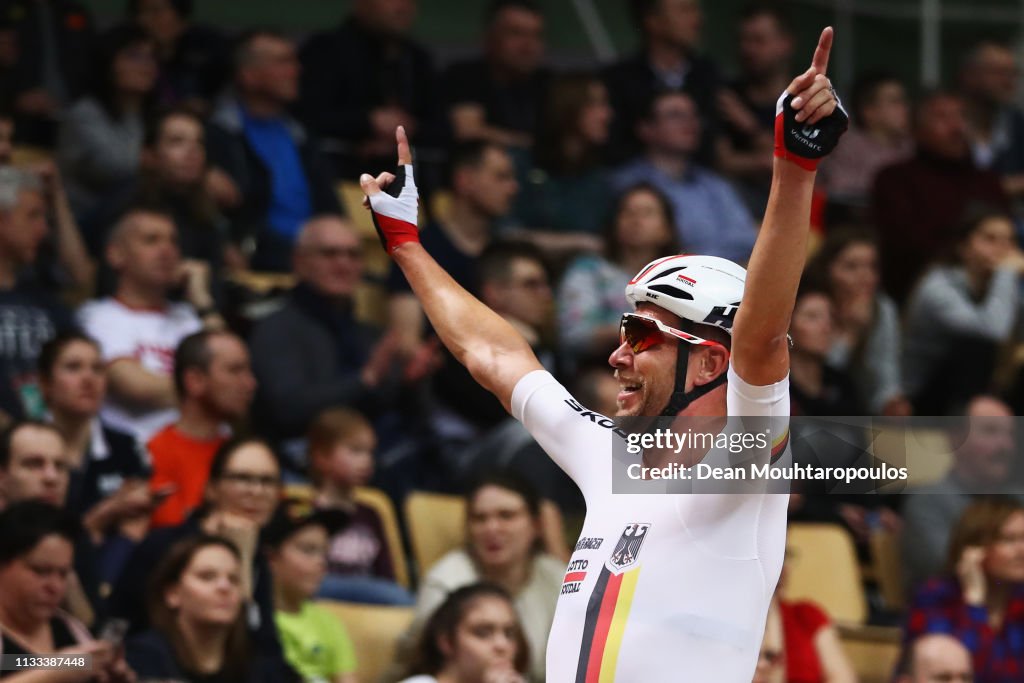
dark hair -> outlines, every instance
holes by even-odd
[[[913,121],[915,128],[919,127],[922,114],[931,104],[939,100],[946,99],[951,99],[963,102],[963,98],[961,94],[951,89],[942,87],[938,87],[927,90],[919,95],[914,104],[913,109]]]
[[[106,242],[108,246],[122,238],[133,216],[143,215],[159,217],[170,222],[177,227],[177,223],[171,207],[168,202],[153,198],[136,195],[131,202],[119,215],[106,236]]]
[[[1002,207],[992,203],[979,201],[974,201],[967,205],[953,231],[949,249],[945,255],[945,260],[950,263],[960,263],[959,249],[971,236],[975,232],[986,222],[993,219],[1002,219],[1012,223],[1013,219],[1010,213]]]
[[[795,302],[799,302],[804,297],[815,295],[819,295],[828,298],[831,302],[831,298],[827,284],[814,274],[805,272],[801,278],[797,290],[795,298]]]
[[[87,343],[99,351],[101,347],[96,340],[84,333],[76,330],[62,332],[42,345],[37,361],[37,370],[40,377],[45,380],[51,379],[58,359],[67,347],[76,342]]]
[[[228,551],[240,564],[243,560],[237,547],[230,541],[221,537],[203,534],[199,534],[181,540],[170,547],[155,568],[148,583],[147,606],[151,623],[171,644],[177,660],[187,669],[198,670],[191,651],[178,628],[175,611],[166,604],[166,592],[178,583],[196,555],[202,550],[209,547],[219,547]],[[249,661],[250,644],[243,606],[241,601],[239,611],[229,629],[223,660],[223,671],[227,680],[245,680]]]
[[[306,433],[309,475],[310,480],[317,486],[322,482],[323,476],[318,467],[320,459],[318,455],[324,451],[330,450],[337,444],[364,429],[375,435],[372,423],[361,413],[353,409],[342,407],[333,407],[320,411],[309,425]]]
[[[553,78],[547,89],[538,123],[534,155],[537,165],[550,173],[579,172],[596,166],[601,161],[601,149],[589,145],[577,160],[566,157],[566,142],[576,136],[581,114],[588,105],[590,88],[594,85],[604,85],[598,75],[590,71],[578,71],[563,74]]]
[[[623,256],[622,251],[618,243],[618,222],[620,214],[624,210],[626,202],[630,196],[637,192],[646,192],[651,194],[656,198],[663,217],[668,225],[670,237],[663,246],[658,247],[659,255],[664,256],[681,253],[682,248],[679,243],[675,223],[675,213],[671,202],[663,192],[652,184],[647,182],[639,182],[626,188],[619,193],[605,223],[603,233],[604,255],[606,259],[612,262],[616,262]]]
[[[885,85],[894,84],[903,85],[902,81],[894,73],[884,70],[877,69],[867,71],[859,75],[855,81],[851,90],[851,113],[855,122],[859,124],[863,119],[865,109],[873,104],[878,95],[878,91]]]
[[[513,263],[517,260],[526,260],[538,263],[548,274],[548,269],[544,253],[534,244],[526,241],[496,241],[487,246],[477,259],[476,270],[478,280],[481,285],[488,282],[507,282],[511,276]]]
[[[480,139],[472,139],[455,143],[449,153],[449,176],[453,179],[456,172],[467,168],[476,169],[481,165],[488,150],[494,149],[506,153],[505,147],[497,143]]]
[[[192,15],[193,9],[193,0],[167,0],[171,6],[182,19],[187,19]],[[142,0],[128,0],[126,6],[126,14],[129,18],[136,19],[141,9]]]
[[[268,27],[259,27],[245,31],[237,37],[233,44],[232,57],[232,74],[237,77],[241,69],[249,65],[254,58],[253,45],[258,39],[269,39],[291,43],[291,39],[284,33],[274,28]]]
[[[184,377],[186,372],[191,369],[207,372],[211,363],[213,355],[209,342],[212,337],[226,333],[220,330],[202,330],[187,336],[180,342],[175,350],[173,362],[173,379],[175,390],[180,400],[186,397],[186,390]]]
[[[445,600],[428,618],[421,633],[411,660],[403,677],[422,675],[436,675],[442,671],[446,664],[446,657],[440,643],[443,638],[453,642],[456,631],[469,612],[479,600],[486,598],[500,599],[507,603],[517,618],[516,638],[517,646],[513,666],[520,673],[526,673],[529,660],[529,648],[512,601],[508,593],[501,587],[490,583],[478,582],[458,589],[449,594]]]
[[[11,504],[0,512],[0,567],[30,552],[47,536],[58,535],[74,545],[81,529],[75,517],[63,509],[41,501],[27,500]]]
[[[64,437],[56,427],[52,424],[32,419],[15,421],[9,425],[0,432],[0,470],[6,470],[10,464],[11,451],[13,439],[17,431],[27,427],[31,427],[51,432],[60,437],[62,441]]]
[[[631,14],[636,27],[641,33],[645,33],[645,22],[648,17],[658,12],[661,4],[661,0],[631,0],[630,5]]]
[[[534,518],[539,517],[541,508],[541,498],[535,486],[528,480],[516,472],[509,470],[490,470],[481,473],[471,481],[464,496],[467,504],[467,513],[479,492],[486,487],[495,487],[510,491],[518,495],[523,499],[529,513]]]
[[[143,142],[144,148],[153,149],[158,145],[164,127],[169,119],[180,117],[191,119],[198,124],[205,132],[203,119],[191,109],[180,105],[160,109],[147,118],[144,133]]]
[[[831,295],[835,295],[831,283],[830,270],[840,254],[853,244],[868,244],[878,249],[878,240],[875,232],[871,227],[855,225],[847,225],[838,227],[829,231],[820,247],[806,267],[805,272],[813,279],[828,289]]]
[[[690,93],[683,91],[667,89],[658,89],[643,101],[642,106],[639,112],[638,123],[648,123],[653,122],[656,117],[656,109],[659,102],[664,99],[671,97],[680,97],[688,99],[692,102],[697,113],[700,114],[699,108],[695,99]]]
[[[506,9],[511,8],[517,9],[529,12],[536,15],[543,15],[542,7],[534,0],[493,0],[487,7],[484,14],[484,26],[488,27],[492,25],[500,13]]]
[[[989,495],[975,500],[966,508],[953,528],[949,540],[946,569],[951,575],[956,575],[956,568],[965,549],[974,546],[987,546],[993,544],[997,539],[1001,528],[1012,515],[1024,511],[1024,503],[1010,496]]]
[[[118,101],[116,79],[114,72],[114,64],[120,54],[133,46],[144,44],[155,46],[154,40],[138,26],[133,24],[121,24],[110,29],[97,40],[94,56],[94,73],[95,82],[93,90],[98,101],[110,117],[119,121],[124,114]],[[144,99],[143,114],[151,109],[155,100],[155,85]]]
[[[279,469],[281,465],[280,457],[272,446],[263,438],[252,436],[237,436],[229,439],[218,448],[211,462],[208,479],[209,482],[215,482],[222,477],[229,461],[236,451],[247,445],[253,444],[265,447],[271,454]]]
[[[743,23],[762,16],[767,16],[773,19],[782,33],[788,36],[793,35],[793,26],[792,19],[789,13],[781,3],[770,0],[755,0],[741,8],[738,18],[738,23]]]

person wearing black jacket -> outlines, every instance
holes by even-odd
[[[333,181],[333,169],[303,127],[288,115],[287,107],[298,95],[298,66],[292,41],[271,31],[254,31],[242,37],[236,50],[235,87],[218,102],[207,130],[207,150],[211,165],[223,173],[215,174],[230,188],[217,193],[222,205],[226,205],[235,233],[234,237],[250,255],[250,267],[259,270],[285,271],[289,268],[291,248],[303,223],[315,215],[342,212]]]

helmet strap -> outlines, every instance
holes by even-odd
[[[685,390],[691,344],[679,341],[677,345],[677,363],[674,388],[665,410],[659,415],[665,417],[675,417],[697,399],[723,384],[727,381],[727,372],[723,372],[717,377],[704,385],[696,386],[689,392]]]

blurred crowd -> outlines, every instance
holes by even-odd
[[[356,178],[394,166],[394,128],[404,125],[416,149],[423,244],[451,275],[525,335],[540,359],[591,411],[614,415],[619,387],[609,366],[630,277],[654,258],[682,251],[748,260],[771,185],[776,101],[796,72],[794,29],[782,3],[751,3],[736,22],[736,72],[727,76],[703,51],[699,0],[631,0],[639,51],[613,63],[566,71],[546,57],[544,6],[532,0],[486,2],[477,55],[442,66],[409,32],[421,7],[416,0],[356,0],[333,28],[298,38],[266,27],[236,33],[194,21],[192,0],[128,0],[118,23],[100,29],[86,4],[72,0],[0,0],[0,418],[0,650],[4,655],[91,652],[92,673],[0,671],[13,681],[355,681],[357,657],[344,625],[317,600],[415,607],[416,618],[401,640],[391,680],[497,683],[543,680],[547,634],[584,503],[574,485],[438,342],[403,276],[388,264],[362,206]],[[953,465],[944,478],[905,497],[793,494],[792,520],[840,524],[863,554],[878,528],[901,535],[909,609],[887,617],[905,627],[901,683],[1024,681],[1024,510],[1013,418],[1024,410],[1020,315],[1024,256],[1019,246],[1024,208],[1024,112],[1015,106],[1019,69],[1009,46],[983,40],[964,54],[954,83],[910,97],[911,85],[881,70],[860,74],[844,101],[853,126],[819,172],[812,253],[792,318],[792,407],[794,416],[970,416],[952,429]],[[813,603],[778,600],[772,606],[756,681],[847,683],[856,679],[828,615]],[[391,552],[382,515],[358,495],[372,483],[396,504],[417,489],[466,496],[466,544],[430,566],[409,567]]]

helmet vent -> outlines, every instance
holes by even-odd
[[[687,266],[679,266],[662,271],[658,272],[650,278],[649,277],[648,281],[655,279],[660,279],[677,272],[683,270],[687,268]]]
[[[666,284],[656,284],[648,287],[649,290],[670,296],[674,298],[688,300],[693,300],[694,298],[690,293],[676,287]]]

